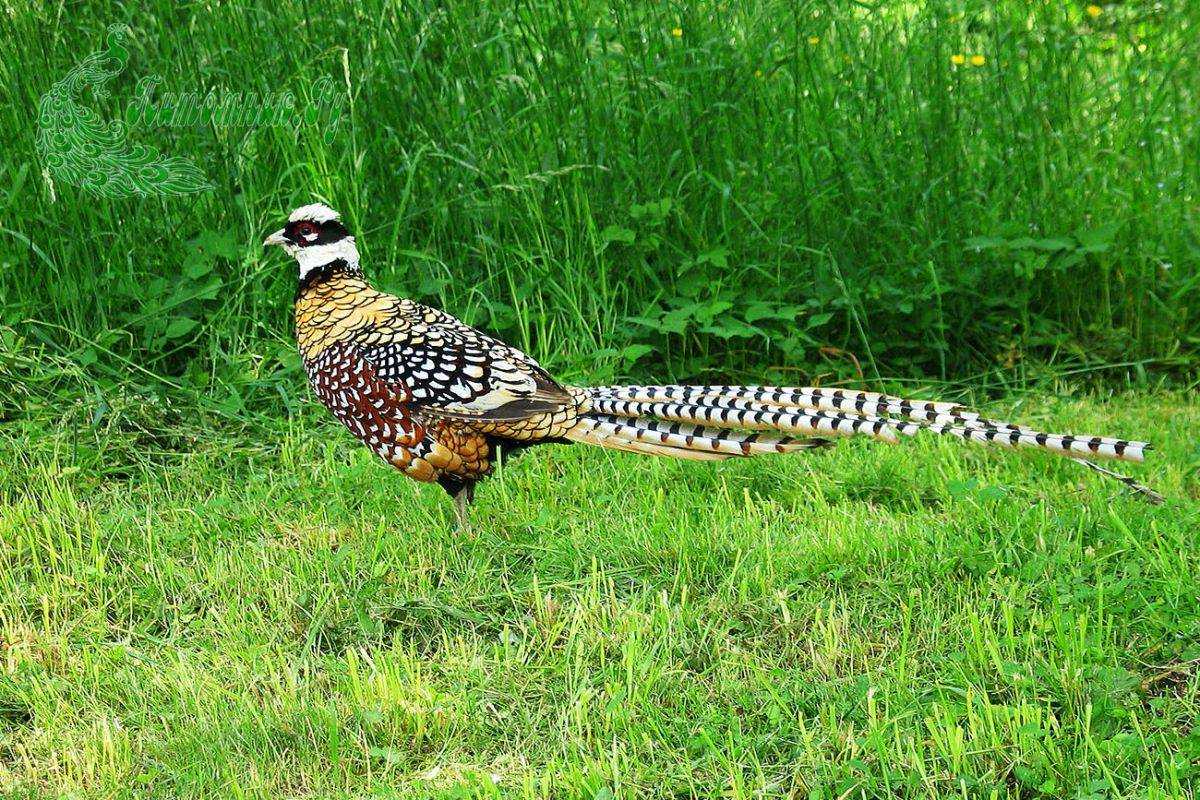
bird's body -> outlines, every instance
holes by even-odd
[[[518,449],[539,443],[576,441],[634,452],[706,460],[801,450],[826,445],[833,436],[865,435],[891,442],[923,430],[992,445],[1035,448],[1064,454],[1097,469],[1090,457],[1141,461],[1148,444],[1118,439],[1052,434],[984,418],[955,404],[907,400],[869,392],[787,387],[677,386],[569,387],[556,382],[534,359],[441,311],[373,289],[362,274],[354,241],[329,207],[314,204],[294,211],[288,225],[266,241],[283,245],[300,261],[301,277],[295,301],[295,334],[313,392],[340,422],[384,460],[418,481],[437,482],[455,498],[461,513],[472,496],[474,484],[492,471],[498,449]],[[1104,471],[1151,498],[1157,496],[1128,478]]]
[[[530,358],[435,309],[374,290],[342,259],[310,272],[301,283],[295,301],[296,338],[313,391],[338,420],[383,459],[419,481],[438,481],[454,493],[491,472],[497,441],[519,444],[561,439],[576,423],[584,393],[560,386]]]

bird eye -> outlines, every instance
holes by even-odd
[[[309,222],[301,222],[296,229],[298,234],[305,237],[315,235],[317,231],[315,226]]]

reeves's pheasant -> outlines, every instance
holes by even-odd
[[[1141,461],[1149,444],[1113,438],[1049,433],[986,418],[953,403],[908,400],[875,393],[837,389],[743,386],[614,386],[582,388],[561,385],[530,357],[443,312],[372,288],[363,275],[355,241],[335,211],[321,203],[295,209],[285,227],[268,237],[264,245],[281,245],[299,263],[299,285],[295,300],[295,333],[311,386],[319,399],[354,435],[386,461],[414,479],[439,483],[454,499],[461,523],[476,482],[491,472],[498,447],[510,451],[545,442],[581,442],[633,452],[705,460],[796,451],[829,444],[829,437],[861,434],[888,441],[926,431],[990,445],[1034,448],[1062,454],[1121,482],[1152,500],[1162,499],[1144,486],[1091,462],[1094,457]]]

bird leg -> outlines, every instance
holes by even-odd
[[[469,508],[473,501],[474,493],[474,482],[463,483],[462,487],[453,496],[456,520],[457,522],[456,529],[461,532],[469,531]]]

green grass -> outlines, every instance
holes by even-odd
[[[1018,2],[592,2],[142,2],[6,3],[0,16],[0,149],[0,703],[0,797],[766,797],[1195,798],[1200,769],[1200,659],[1197,358],[1200,333],[1198,3]],[[573,447],[534,450],[481,489],[473,536],[454,534],[446,498],[383,467],[313,406],[288,329],[296,266],[258,245],[291,208],[319,197],[342,209],[379,286],[444,308],[528,351],[564,380],[822,383],[991,400],[997,412],[1051,428],[1148,438],[1161,447],[1136,475],[1171,498],[1156,509],[1064,461],[921,440],[896,448],[849,441],[832,452],[716,465],[675,463]],[[107,201],[47,178],[34,150],[37,101],[117,23],[131,26],[130,63],[105,96],[82,99],[106,119],[120,118],[139,77],[162,75],[161,91],[290,91],[303,98],[322,76],[344,88],[345,111],[330,142],[321,128],[137,128],[131,139],[195,160],[216,186],[202,195]]]
[[[1109,4],[1093,19],[1083,3],[957,2],[852,4],[737,0],[672,6],[652,3],[311,2],[192,4],[153,0],[130,7],[117,3],[29,4],[0,17],[0,35],[44,44],[0,63],[0,80],[13,100],[1,110],[0,303],[8,319],[63,325],[84,340],[43,324],[39,336],[120,376],[127,371],[106,349],[192,383],[212,372],[236,385],[242,361],[282,350],[294,270],[257,247],[290,208],[321,195],[347,214],[373,274],[394,290],[452,309],[555,365],[605,375],[707,376],[771,366],[857,375],[849,359],[824,360],[821,346],[854,352],[866,375],[976,376],[1003,385],[1039,377],[1046,362],[1120,378],[1149,371],[1194,371],[1200,328],[1196,202],[1200,178],[1195,2]],[[196,160],[217,187],[202,195],[104,203],[43,179],[33,148],[37,100],[60,75],[102,44],[106,24],[129,23],[131,60],[106,99],[83,98],[107,118],[119,117],[141,76],[162,75],[160,92],[289,91],[302,98],[323,75],[344,89],[345,112],[331,144],[321,128],[137,129],[133,138]],[[201,281],[181,276],[189,239],[204,233],[224,243]],[[952,64],[954,54],[985,56],[983,66]]]
[[[450,504],[437,487],[417,485],[379,463],[333,423],[312,418],[240,435],[168,438],[159,407],[131,406],[95,429],[29,425],[0,432],[0,756],[0,792],[7,796],[161,797],[500,796],[539,797],[1192,797],[1200,769],[1200,624],[1197,480],[1200,407],[1191,398],[1163,397],[1025,404],[1021,418],[1049,426],[1143,435],[1163,445],[1141,475],[1171,498],[1167,506],[1148,506],[1061,460],[921,439],[900,447],[847,441],[831,452],[712,465],[643,458],[580,446],[545,448],[521,457],[481,490],[471,536],[453,532]]]

